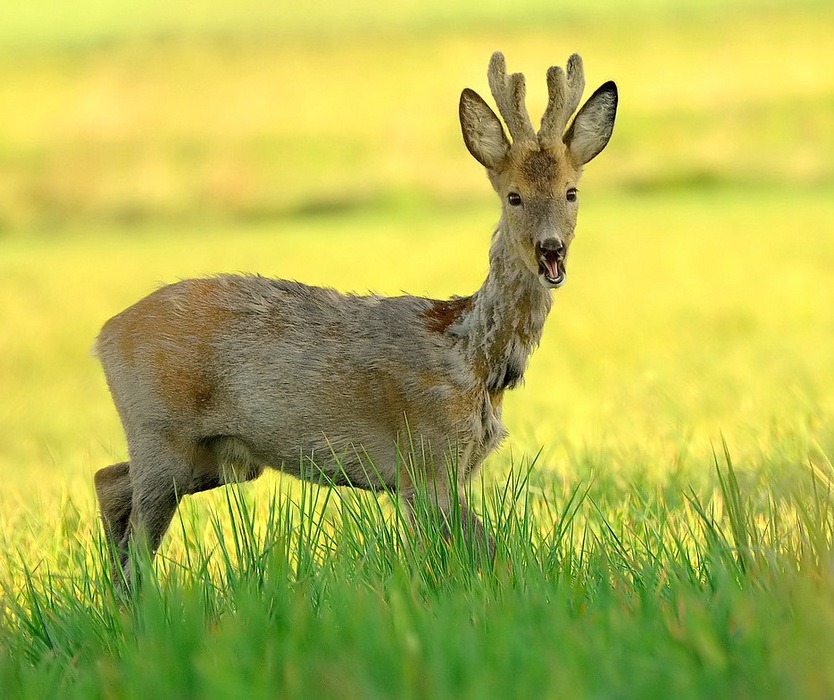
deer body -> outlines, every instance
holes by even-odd
[[[462,500],[462,487],[506,434],[500,417],[503,392],[519,383],[551,307],[551,291],[565,280],[565,261],[576,220],[575,187],[583,164],[600,152],[610,137],[616,106],[616,88],[607,83],[588,100],[563,138],[564,125],[577,106],[582,89],[579,57],[570,58],[567,74],[553,67],[547,75],[551,101],[537,137],[525,113],[522,76],[505,74],[502,55],[496,53],[490,66],[490,86],[514,141],[506,139],[500,120],[474,91],[463,91],[460,116],[466,146],[486,169],[505,206],[490,249],[490,269],[484,284],[472,296],[438,300],[406,295],[393,297],[347,295],[297,282],[236,275],[186,280],[161,288],[105,323],[95,346],[126,433],[130,460],[98,471],[95,479],[105,530],[117,550],[117,564],[126,567],[128,540],[142,535],[153,552],[157,548],[181,497],[227,483],[256,478],[267,465],[308,479],[322,472],[333,482],[374,490],[398,491],[409,503],[419,482],[429,485],[439,512],[458,506],[466,536],[484,538],[483,526]],[[450,466],[461,482],[457,487],[447,485]]]
[[[234,440],[239,453],[225,463],[220,453],[209,475],[220,481],[223,467],[246,472],[269,464],[298,475],[312,462],[335,481],[373,489],[407,485],[408,475],[398,471],[413,442],[439,461],[488,452],[501,437],[500,403],[493,409],[488,388],[466,359],[466,323],[473,299],[438,301],[409,296],[391,297],[341,295],[333,290],[260,277],[231,275],[185,281],[164,287],[112,319],[103,329],[97,347],[118,407],[126,423],[143,422],[210,450]],[[203,479],[202,471],[193,487],[180,478],[180,493],[187,493]],[[495,401],[503,387],[491,392]]]

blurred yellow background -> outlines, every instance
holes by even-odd
[[[485,92],[485,64],[493,49],[503,49],[513,70],[527,72],[529,111],[538,119],[546,98],[544,70],[576,50],[585,56],[589,88],[614,77],[624,100],[616,138],[605,166],[591,169],[594,184],[634,190],[736,185],[821,186],[834,180],[834,51],[831,40],[834,13],[826,3],[720,3],[595,0],[582,9],[561,10],[556,3],[439,2],[382,4],[369,2],[273,3],[251,0],[238,3],[103,3],[86,0],[80,3],[25,3],[6,13],[0,31],[0,226],[4,232],[75,224],[265,218],[410,199],[458,203],[491,196],[463,148],[456,118],[457,97],[464,85]]]
[[[457,117],[458,95],[468,85],[488,98],[485,73],[491,51],[504,50],[511,70],[527,74],[529,111],[536,123],[546,103],[545,70],[577,50],[585,60],[588,90],[611,78],[620,88],[620,111],[612,143],[587,170],[569,284],[558,293],[552,318],[523,388],[507,400],[506,418],[514,437],[493,466],[530,456],[543,447],[543,463],[557,469],[675,468],[693,455],[706,456],[722,433],[740,454],[776,463],[817,444],[820,456],[834,453],[834,6],[829,2],[591,0],[581,3],[472,1],[267,3],[263,2],[37,2],[4,9],[0,18],[0,476],[10,484],[2,499],[23,506],[35,490],[91,497],[91,472],[124,456],[124,441],[98,367],[88,351],[102,322],[161,283],[197,274],[245,270],[360,291],[445,295],[472,292],[485,276],[488,239],[500,209],[481,169],[462,145]]]

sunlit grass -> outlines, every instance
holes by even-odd
[[[102,573],[103,543],[74,548],[72,561],[55,561],[64,548],[56,545],[39,564],[12,562],[20,587],[6,585],[4,618],[0,631],[0,684],[16,697],[47,697],[60,689],[62,697],[218,696],[295,697],[590,697],[600,694],[622,697],[825,697],[834,682],[825,652],[834,622],[831,539],[834,522],[830,470],[800,474],[791,492],[740,488],[729,454],[715,457],[716,489],[698,493],[675,481],[679,494],[662,500],[650,491],[576,479],[567,490],[539,478],[523,465],[477,499],[499,547],[494,565],[457,539],[446,542],[428,519],[420,518],[422,537],[405,545],[414,536],[371,496],[301,485],[294,495],[276,495],[259,504],[249,489],[229,489],[211,512],[190,510],[175,523],[179,543],[174,560],[164,553],[154,574],[139,554],[143,590],[117,593]],[[65,510],[66,537],[79,537],[77,519]]]

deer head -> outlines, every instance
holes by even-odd
[[[559,287],[566,280],[565,260],[575,229],[578,205],[578,182],[583,166],[600,153],[607,144],[613,131],[618,97],[616,85],[611,80],[598,88],[578,112],[567,130],[568,122],[578,107],[584,88],[584,77],[581,58],[575,54],[568,59],[566,70],[553,65],[547,72],[549,100],[537,134],[525,107],[525,81],[522,73],[507,75],[504,56],[497,51],[491,58],[488,75],[491,92],[512,139],[508,139],[500,119],[477,93],[467,88],[462,92],[459,111],[464,141],[469,151],[486,169],[492,185],[502,200],[503,212],[499,235],[507,236],[510,247],[521,263],[547,288]]]

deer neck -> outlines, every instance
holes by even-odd
[[[540,341],[544,324],[552,304],[551,291],[541,285],[536,275],[528,269],[513,250],[503,217],[495,233],[490,251],[490,266],[486,280],[472,298],[472,305],[465,323],[464,346],[471,364],[482,378],[490,394],[500,394],[504,389],[512,388],[521,381],[529,356]]]

